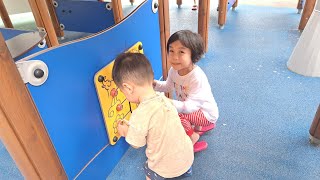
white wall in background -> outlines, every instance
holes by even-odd
[[[15,14],[29,12],[31,12],[30,6],[29,5],[28,0],[5,0],[3,1],[7,10],[10,15]]]

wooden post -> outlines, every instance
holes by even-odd
[[[60,28],[60,24],[56,14],[53,0],[46,0],[48,8],[52,23],[54,27],[55,32],[57,37],[63,37],[64,35],[64,31]]]
[[[13,28],[13,25],[11,21],[8,13],[3,2],[3,0],[0,0],[0,15],[3,22],[6,28]]]
[[[320,144],[320,105],[319,105],[316,113],[311,126],[309,131],[310,135],[310,139],[311,143],[316,144]]]
[[[198,32],[201,36],[203,38],[205,50],[207,53],[208,49],[208,31],[210,16],[210,0],[199,0],[198,20]]]
[[[236,10],[235,9],[238,5],[238,0],[236,0],[232,6],[232,10]]]
[[[114,18],[114,20],[116,24],[120,22],[124,17],[123,16],[123,12],[122,7],[121,0],[113,0],[112,3],[112,7]]]
[[[298,0],[297,8],[298,10],[298,14],[300,14],[303,8],[303,6],[304,0]]]
[[[182,0],[176,0],[176,4],[178,5],[178,8],[180,8],[182,4]],[[202,0],[200,0],[200,1],[201,1]]]
[[[48,6],[45,0],[28,0],[35,19],[36,23],[38,27],[42,27],[46,30],[47,34],[46,40],[49,48],[50,47],[51,47],[59,45],[59,44],[54,27],[49,12]]]
[[[0,32],[0,80],[1,84],[0,89],[0,138],[13,158],[25,179],[68,179],[48,135],[27,88],[24,83],[6,45],[2,35]]]
[[[304,30],[305,27],[314,9],[314,8],[316,1],[317,0],[306,0],[306,1],[303,12],[301,18],[298,29],[301,31]]]
[[[159,15],[160,31],[160,38],[161,48],[162,64],[163,80],[166,80],[168,75],[168,71],[170,67],[170,64],[168,63],[167,56],[167,50],[166,46],[169,38],[170,36],[170,29],[169,10],[169,0],[161,0],[157,2],[160,4],[159,5],[158,10]],[[169,96],[167,97],[172,97],[172,94],[169,93],[165,95]]]
[[[163,79],[165,80],[167,79],[168,71],[170,67],[169,63],[167,61],[167,47],[166,49],[167,42],[170,36],[170,29],[169,10],[169,0],[162,0],[157,2],[159,2],[158,13],[159,13],[160,31],[161,51],[162,61],[162,65]]]
[[[227,0],[219,0],[219,8],[218,6],[219,10],[218,19],[218,23],[220,27],[220,29],[223,29],[224,28],[224,24],[226,23],[227,5]]]

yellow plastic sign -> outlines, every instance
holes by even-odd
[[[101,109],[103,114],[104,120],[108,135],[110,144],[113,145],[119,140],[120,136],[117,131],[117,119],[124,119],[129,120],[130,116],[132,112],[138,105],[129,102],[124,95],[118,88],[115,84],[112,78],[112,70],[114,62],[113,60],[112,62],[103,68],[95,74],[94,81],[100,104]],[[126,52],[134,52],[143,54],[142,43],[138,42]]]

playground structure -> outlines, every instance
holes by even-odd
[[[314,118],[310,128],[309,130],[310,136],[310,143],[316,145],[320,145],[320,105],[319,105]]]
[[[318,33],[320,29],[319,23],[320,17],[320,2],[318,1],[311,15],[309,20],[300,37],[295,47],[287,64],[288,69],[299,74],[306,76],[316,77],[320,77],[320,53],[319,55],[320,48],[319,44],[320,40],[320,37]]]
[[[58,16],[75,16],[68,12],[73,12],[73,9],[80,10],[83,5],[87,5],[86,3],[90,3],[90,6],[99,6],[101,9],[101,5],[97,5],[97,3],[107,3],[105,6],[108,7],[108,2],[110,5],[110,2],[96,1],[91,1],[84,3],[80,4],[81,0],[74,1],[66,0],[57,0],[59,1],[49,0],[42,1],[34,0],[28,0],[32,11],[34,15],[36,23],[38,27],[42,27],[47,33],[46,41],[49,48],[50,47],[55,46],[59,44],[57,37],[63,37],[64,35],[63,28],[67,28],[64,24],[59,22]],[[210,0],[199,0],[198,19],[198,32],[204,40],[205,46],[205,50],[208,51],[208,31],[210,11]],[[220,29],[223,29],[226,22],[228,10],[232,7],[233,11],[237,7],[238,3],[238,0],[219,0],[219,5],[217,10],[219,10],[218,21]],[[299,26],[299,30],[303,30],[310,16],[314,6],[314,2],[312,7],[312,3],[316,0],[308,0],[305,4],[311,4],[306,6],[303,12]],[[123,14],[121,0],[111,1],[112,10],[115,24],[123,19]],[[0,0],[0,10],[1,16],[7,28],[11,28],[13,27],[7,12],[2,1],[4,1]],[[305,0],[299,0],[297,5],[298,13],[300,13],[305,3]],[[93,26],[82,24],[82,31],[84,28],[88,28],[92,30]],[[182,0],[175,0],[179,7],[182,3]],[[164,2],[163,3],[166,9],[169,5]],[[167,17],[168,27],[169,30],[169,17]],[[130,0],[130,3],[133,4],[135,0]],[[60,1],[63,1],[62,5],[58,5]],[[67,6],[62,6],[64,2]],[[70,18],[65,21],[70,22]],[[71,17],[71,22],[75,19]],[[169,34],[165,35],[169,37]],[[60,8],[65,7],[67,8]]]
[[[96,33],[109,27],[120,21],[123,18],[122,9],[118,9],[117,7],[121,7],[121,1],[115,1],[113,6],[111,2],[95,1],[85,1],[55,0],[51,3],[47,5],[54,10],[49,14],[55,14],[57,18],[57,22],[59,25],[61,31],[67,30],[68,31],[73,31],[91,33]],[[82,11],[85,7],[86,11]],[[120,10],[119,15],[117,10]],[[116,18],[113,16],[116,15]]]
[[[232,7],[233,12],[238,5],[238,0],[219,0],[218,10],[217,8],[218,12],[219,10],[218,20],[219,28],[222,29],[223,29],[226,22],[227,13],[230,9]]]
[[[301,31],[303,31],[313,11],[315,6],[316,0],[309,0],[303,1],[305,0],[299,0],[297,7],[298,8],[298,12],[300,15],[302,8],[304,9],[302,14],[298,29]]]
[[[117,132],[117,119],[125,119],[129,120],[132,112],[137,106],[137,104],[129,102],[128,101],[122,92],[121,92],[112,79],[112,73],[113,63],[110,63],[95,74],[94,81],[103,115],[107,131],[108,132],[109,142],[111,145],[115,145],[120,138],[120,136]],[[137,42],[134,46],[130,48],[127,52],[142,53],[143,55],[143,46],[141,42]]]
[[[218,3],[217,11],[219,11],[218,16],[218,24],[220,29],[224,29],[224,25],[226,24],[227,16],[227,12],[231,9],[234,11],[238,5],[238,0],[219,0],[219,5]],[[298,0],[297,7],[299,15],[303,9],[305,9],[303,12],[299,26],[299,30],[303,30],[313,10],[315,0],[308,0],[305,2],[305,0]],[[198,13],[199,15],[198,20],[199,24],[205,25],[209,20],[210,9],[208,9],[210,6],[210,0],[204,3],[202,0],[199,0],[199,8]],[[202,28],[206,29],[207,28],[200,25],[198,29],[198,31],[202,36],[203,37],[207,37],[203,33],[201,28]],[[179,9],[182,4],[182,0],[176,0],[176,5],[177,3]],[[306,3],[306,8],[303,7]]]
[[[16,61],[22,58],[34,53],[42,50],[47,47],[45,39],[46,35],[47,34],[43,31],[38,31],[32,32],[19,30],[7,29],[5,28],[1,29],[0,27],[0,33],[2,33],[6,42],[8,48],[13,59]]]
[[[106,2],[94,1],[85,1],[77,0],[79,1],[61,0],[50,0],[42,1],[28,0],[37,25],[39,27],[37,32],[13,29],[14,28],[4,4],[2,0],[0,0],[0,10],[2,19],[6,28],[0,28],[0,31],[3,35],[6,41],[10,52],[14,52],[16,54],[11,54],[14,59],[17,60],[41,50],[44,48],[56,46],[59,44],[57,37],[60,37],[64,40],[65,30],[82,32],[82,37],[88,35],[88,33],[95,33],[105,29],[119,22],[123,19],[123,15],[121,1]],[[41,42],[36,43],[37,39],[36,33],[46,37],[46,40],[41,39]],[[86,11],[92,13],[84,13],[83,8],[86,8]]]
[[[108,29],[86,38],[43,50],[22,59],[17,62],[30,67],[26,72],[34,79],[45,77],[43,81],[35,85],[28,83],[24,85],[20,76],[25,74],[19,74],[2,37],[0,42],[2,51],[0,66],[3,70],[0,77],[2,82],[6,81],[5,85],[0,88],[1,95],[0,112],[2,127],[0,137],[23,175],[27,179],[65,179],[90,178],[101,179],[106,178],[128,148],[128,144],[121,137],[114,145],[110,145],[94,83],[94,76],[102,68],[112,62],[116,55],[129,49],[140,40],[142,46],[138,46],[149,58],[153,67],[160,67],[163,63],[161,59],[161,45],[166,43],[161,41],[166,33],[163,26],[166,22],[160,18],[169,13],[164,10],[162,2],[152,1],[145,1],[130,15],[118,24]],[[161,68],[154,68],[155,78],[160,78],[163,72]],[[48,69],[40,65],[33,65],[37,61],[41,61]]]
[[[51,47],[59,45],[58,38],[56,38],[65,36],[63,30],[86,32],[95,33],[107,28],[108,27],[119,22],[123,19],[123,15],[121,1],[104,2],[100,1],[85,1],[77,0],[79,1],[61,0],[28,0],[32,12],[34,16],[37,27],[43,28],[47,34],[46,41],[49,47]],[[3,0],[0,0],[0,9],[1,17],[3,21],[6,28],[14,28],[7,11],[4,5]],[[83,8],[86,8],[89,13],[84,13]]]

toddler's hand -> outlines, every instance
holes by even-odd
[[[126,120],[122,119],[118,119],[120,120],[117,120],[117,126],[118,124],[117,129],[120,136],[126,137],[126,136],[128,129],[128,123],[127,125]]]
[[[152,84],[153,86],[154,89],[156,85],[156,83],[155,79]]]

